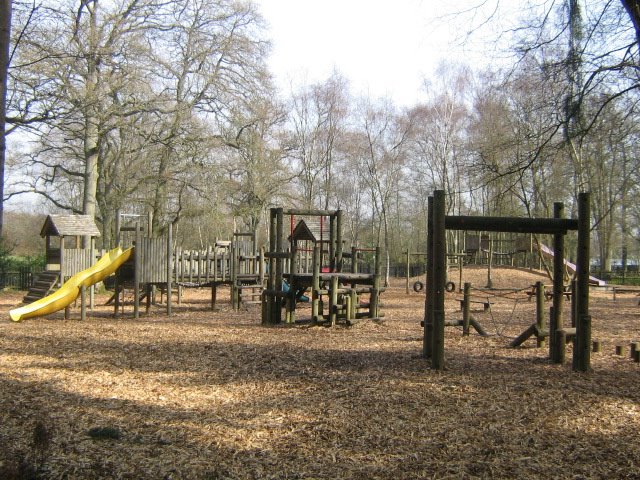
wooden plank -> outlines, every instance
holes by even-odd
[[[553,233],[565,233],[570,230],[578,230],[578,221],[574,219],[554,218],[499,217],[463,216],[445,216],[445,228],[452,230],[461,230],[495,232],[543,233],[555,234]]]

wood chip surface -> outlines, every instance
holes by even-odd
[[[590,293],[594,340],[602,341],[602,352],[592,354],[592,372],[576,373],[571,370],[571,345],[564,365],[551,365],[547,348],[537,348],[533,338],[516,350],[508,347],[510,341],[535,321],[535,303],[522,291],[537,281],[551,282],[535,272],[494,267],[494,287],[517,290],[484,291],[486,268],[465,268],[464,279],[475,285],[474,296],[492,302],[490,311],[475,310],[471,313],[491,335],[462,337],[460,328],[446,328],[446,371],[433,371],[421,354],[424,292],[405,294],[404,279],[396,279],[382,296],[384,322],[363,321],[351,327],[261,326],[259,305],[233,312],[224,289],[218,292],[218,311],[209,310],[210,290],[187,289],[172,318],[164,316],[164,305],[153,305],[150,315],[133,320],[131,305],[120,318],[112,318],[112,307],[102,306],[109,295],[98,295],[96,307],[82,323],[78,306],[67,321],[61,313],[13,324],[6,313],[20,302],[22,293],[0,294],[0,478],[95,479],[496,479],[591,479],[640,478],[640,364],[629,357],[629,343],[640,340],[638,296],[595,289]],[[460,319],[459,292],[447,294],[447,319]],[[298,318],[309,317],[309,306],[300,306]],[[615,345],[626,345],[626,355],[615,355]]]

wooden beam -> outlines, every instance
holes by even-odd
[[[444,190],[436,190],[434,193],[433,208],[433,255],[434,259],[433,276],[433,281],[430,285],[433,290],[433,336],[432,340],[433,344],[432,357],[432,368],[436,370],[444,370],[444,342],[445,308],[446,260],[446,253],[445,194]]]
[[[509,217],[491,217],[469,216],[445,216],[445,228],[452,230],[459,230],[499,232],[533,233],[548,234],[565,233],[570,230],[578,230],[578,220],[557,218],[531,218]]]
[[[576,288],[576,336],[574,341],[573,368],[576,371],[587,372],[590,368],[591,330],[591,318],[589,314],[589,268],[590,246],[590,195],[586,192],[581,192],[578,199],[578,211],[579,225],[578,234]]]

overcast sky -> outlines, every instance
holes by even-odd
[[[388,96],[400,105],[412,105],[419,99],[424,77],[432,77],[439,61],[469,59],[475,64],[486,62],[492,53],[477,36],[462,46],[460,40],[478,17],[455,18],[446,14],[482,3],[477,0],[460,0],[449,2],[428,0],[255,0],[269,25],[273,48],[270,64],[280,87],[288,90],[289,83],[307,83],[325,80],[335,68],[350,80],[353,93],[375,97]]]

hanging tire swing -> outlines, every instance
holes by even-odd
[[[455,283],[451,281],[448,281],[445,285],[445,290],[450,293],[455,291]]]
[[[413,290],[417,293],[421,292],[423,290],[424,286],[424,284],[420,281],[416,281],[413,285]]]

